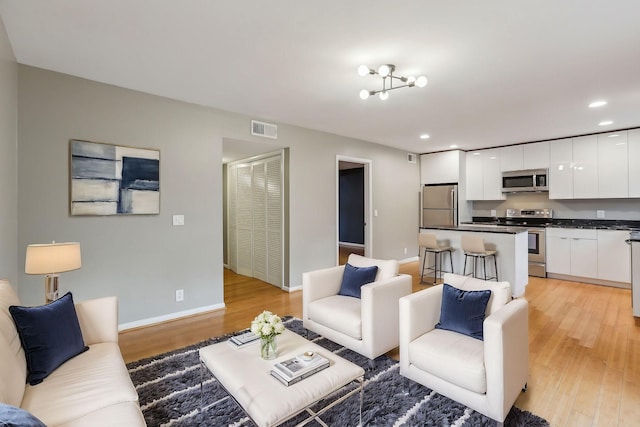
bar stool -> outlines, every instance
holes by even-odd
[[[474,232],[469,234],[462,234],[461,239],[461,245],[464,252],[465,258],[463,270],[463,275],[468,275],[466,272],[467,257],[473,257],[473,271],[470,275],[476,278],[476,260],[481,257],[483,261],[484,280],[490,280],[494,279],[498,281],[496,254],[496,250],[490,250],[486,249],[484,242],[481,236],[477,235]],[[491,277],[487,277],[486,262],[486,257],[493,257],[494,262],[495,276]]]
[[[438,243],[435,235],[428,233],[419,233],[418,244],[419,242],[419,249],[425,248],[425,251],[422,266],[420,282],[422,285],[426,261],[429,253],[434,253],[434,264],[425,269],[434,272],[434,279],[433,283],[435,284],[438,277],[438,271],[440,274],[440,278],[442,278],[442,254],[448,252],[450,260],[450,264],[451,270],[447,272],[453,273],[453,265],[451,252],[453,248],[447,245],[440,246]]]

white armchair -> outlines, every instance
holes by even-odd
[[[361,299],[339,295],[345,265],[303,273],[303,326],[309,330],[367,357],[373,359],[398,346],[398,302],[401,297],[410,294],[412,290],[412,278],[408,275],[398,275],[398,262],[394,260],[378,260],[351,254],[347,262],[356,267],[379,266],[375,281],[361,287]]]
[[[490,282],[453,274],[445,274],[443,282],[464,291],[491,289],[491,296],[487,305],[486,314],[483,324],[483,341],[455,332],[434,328],[440,318],[443,284],[400,298],[400,374],[469,407],[503,424],[503,422],[521,391],[526,387],[528,372],[528,302],[523,299],[511,300],[511,289],[508,282]]]

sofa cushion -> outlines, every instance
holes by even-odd
[[[15,406],[0,403],[0,426],[5,427],[46,427],[45,424],[27,411]]]
[[[374,281],[378,270],[378,266],[362,267],[356,267],[347,263],[344,270],[340,289],[338,295],[348,296],[350,297],[361,298],[361,287],[366,284],[370,283]]]
[[[486,307],[492,292],[488,290],[470,291],[466,291],[458,289],[445,283],[443,287],[440,316],[440,321],[435,326],[435,328],[457,332],[483,341],[483,324],[485,317]]]
[[[487,281],[467,276],[464,276],[448,273],[443,276],[443,282],[460,289],[468,291],[479,290],[491,290],[491,296],[487,305],[486,317],[492,314],[512,300],[512,293],[510,284],[506,281],[501,282]]]
[[[411,342],[409,346],[409,363],[420,369],[449,382],[471,391],[482,394],[486,393],[486,373],[484,363],[484,343],[465,335],[450,332],[445,330],[435,329]]]
[[[358,340],[362,339],[361,302],[359,299],[339,295],[335,295],[311,302],[308,306],[308,319],[329,328],[347,335]]]
[[[395,260],[382,260],[364,257],[356,254],[349,254],[348,263],[357,267],[364,267],[377,266],[378,270],[375,281],[383,280],[397,276],[399,271],[399,263]]]
[[[83,340],[71,293],[67,293],[59,299],[47,305],[35,307],[10,306],[9,310],[15,322],[26,357],[28,373],[27,382],[32,385],[38,384],[62,364],[71,358],[87,350]]]
[[[81,418],[90,419],[89,414],[123,402],[137,402],[138,397],[122,358],[119,347],[116,343],[99,343],[91,346],[89,351],[83,353],[69,360],[58,368],[40,384],[26,387],[24,398],[21,407],[32,413],[49,426],[60,426]],[[86,423],[85,425],[102,425],[100,424]],[[130,425],[123,421],[122,425]]]
[[[0,401],[15,406],[19,406],[22,400],[25,387],[25,381],[27,374],[25,355],[21,345],[19,336],[16,329],[15,324],[9,312],[9,306],[21,304],[9,281],[0,281],[0,362],[0,379]]]

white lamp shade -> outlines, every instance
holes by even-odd
[[[364,90],[361,90],[359,95],[361,99],[365,100],[366,99],[370,96],[370,92],[368,90],[362,89]]]
[[[415,84],[417,85],[415,86],[421,87],[421,88],[426,86],[428,81],[426,77],[425,76],[421,76],[417,78]]]
[[[388,92],[387,91],[383,91],[379,93],[379,98],[382,100],[387,100],[389,96]]]
[[[361,76],[365,76],[369,74],[370,74],[370,70],[368,66],[364,65],[360,65],[357,70],[359,75]]]
[[[382,65],[378,68],[378,72],[381,77],[385,77],[389,74],[391,70],[389,66],[387,65]]]
[[[80,244],[76,242],[68,242],[64,243],[36,244],[27,246],[25,262],[25,273],[30,274],[51,274],[75,270],[81,268],[81,257]]]

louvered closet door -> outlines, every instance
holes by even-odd
[[[253,226],[252,209],[252,169],[251,165],[238,165],[236,168],[236,186],[237,190],[236,201],[236,212],[237,268],[236,272],[242,275],[249,276],[253,276],[252,265],[252,230]]]
[[[236,170],[236,166],[229,165],[227,171],[227,236],[227,262],[230,269],[237,272],[237,229],[236,225],[237,217],[237,208],[236,199],[237,195]]]
[[[266,174],[264,162],[257,162],[252,165],[252,196],[253,208],[252,212],[253,224],[253,249],[252,253],[253,259],[253,277],[267,282],[267,215]]]
[[[283,287],[283,181],[282,156],[278,156],[266,160],[266,212],[267,234],[267,282],[279,287]]]

